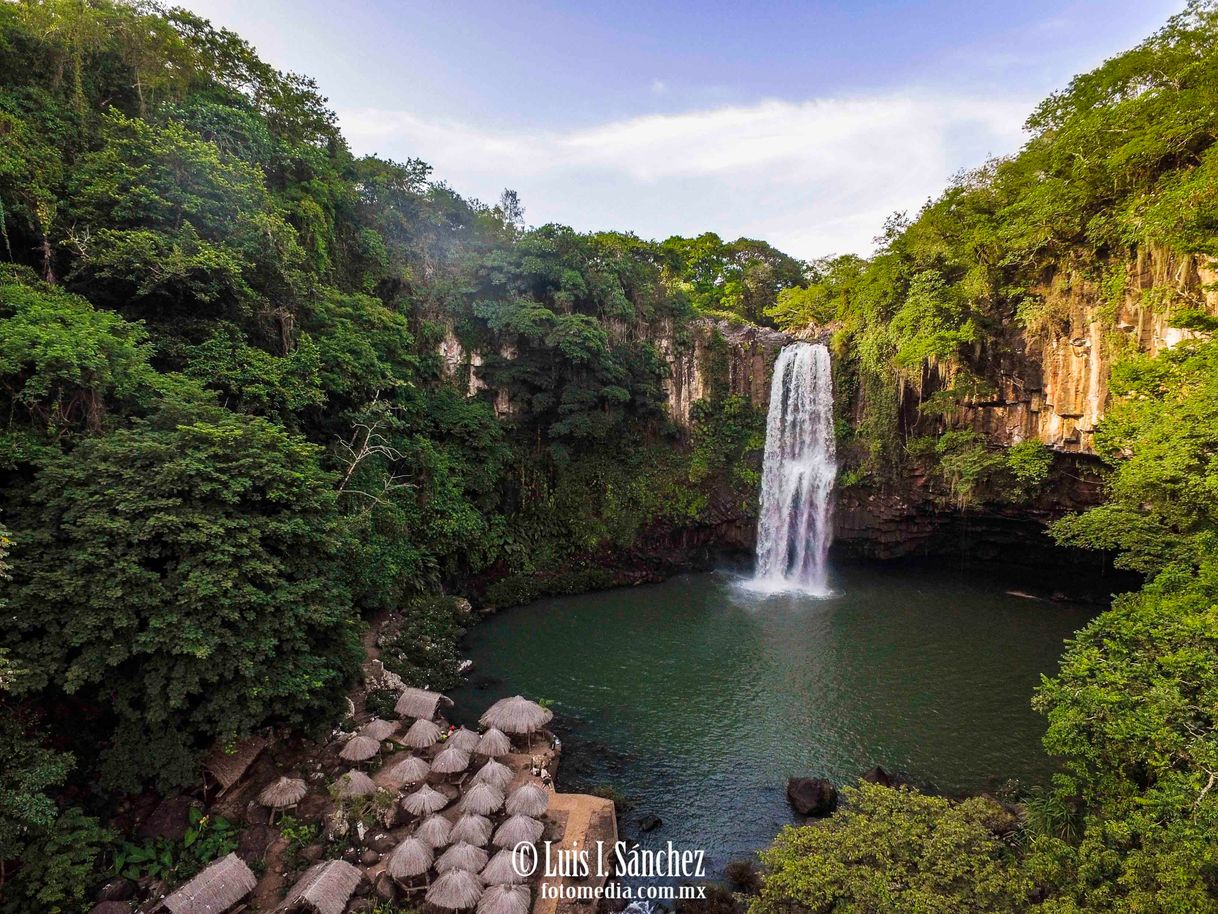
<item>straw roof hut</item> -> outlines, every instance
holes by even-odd
[[[288,894],[283,903],[277,910],[281,912],[291,912],[308,911],[314,914],[343,914],[349,900],[363,877],[359,869],[346,861],[335,859],[317,863],[307,869]]]
[[[429,720],[420,718],[411,725],[400,741],[410,748],[421,749],[429,747],[438,741],[441,733],[439,726]]]
[[[553,715],[550,710],[533,701],[518,695],[497,701],[485,712],[480,721],[484,726],[497,728],[507,734],[530,734],[540,729],[552,720]]]
[[[521,884],[527,881],[527,877],[521,875],[513,861],[513,849],[500,849],[492,856],[486,867],[483,868],[481,875],[484,881],[489,885]]]
[[[377,791],[377,786],[367,774],[358,770],[349,770],[339,777],[332,786],[332,791],[340,798],[346,799],[363,796],[370,795]]]
[[[191,880],[164,899],[162,906],[172,914],[223,914],[254,890],[257,880],[250,868],[234,852],[210,864]]]
[[[450,847],[436,860],[435,865],[436,870],[441,873],[454,869],[461,869],[476,873],[482,870],[488,862],[488,853],[481,848],[466,842],[458,842]]]
[[[380,741],[363,735],[356,735],[349,739],[339,754],[340,758],[344,760],[357,763],[367,761],[379,753],[381,746]]]
[[[403,809],[412,814],[422,816],[437,812],[447,806],[449,801],[445,795],[424,784],[419,789],[405,797],[401,803]]]
[[[459,910],[473,908],[482,896],[484,886],[479,876],[467,870],[454,869],[442,874],[429,889],[425,897],[427,902],[441,908],[452,910]]]
[[[484,893],[477,906],[477,914],[528,914],[531,904],[531,891],[526,885],[491,885]]]
[[[390,852],[386,862],[386,870],[394,879],[405,880],[425,874],[431,867],[434,857],[433,848],[426,842],[414,836],[405,839]]]
[[[476,749],[480,742],[480,738],[479,734],[464,727],[460,727],[449,736],[446,742],[446,745],[455,747],[467,752],[472,752]]]
[[[504,791],[515,777],[511,769],[493,759],[489,759],[471,778],[471,783],[485,783]]]
[[[470,764],[471,758],[469,753],[454,746],[449,746],[441,751],[433,760],[431,766],[432,772],[442,774],[455,774],[466,770]]]
[[[203,770],[220,788],[219,794],[223,795],[241,779],[261,753],[271,742],[266,737],[256,735],[241,741],[230,751],[218,742],[202,761]]]
[[[489,819],[481,815],[465,814],[459,818],[451,830],[449,838],[451,842],[463,842],[484,848],[489,841],[492,833],[492,825]]]
[[[498,810],[504,804],[504,795],[500,790],[488,784],[480,783],[473,785],[467,790],[460,803],[459,807],[462,812],[480,815],[488,815]]]
[[[385,720],[377,718],[373,718],[359,730],[359,734],[378,741],[379,742],[384,741],[397,732],[400,726],[398,722]]]
[[[421,782],[426,778],[430,770],[430,766],[424,759],[414,756],[407,756],[391,765],[383,774],[384,781],[399,789],[405,785]]]
[[[450,843],[452,823],[441,815],[431,814],[416,827],[414,835],[427,843],[434,848],[442,847]]]
[[[509,815],[523,815],[537,817],[544,815],[549,806],[549,793],[541,784],[531,781],[520,786],[507,797],[505,808]]]
[[[395,711],[399,716],[429,720],[435,716],[438,707],[441,702],[448,706],[452,706],[452,700],[441,694],[418,688],[408,687],[403,690],[395,705]]]
[[[510,738],[501,730],[492,727],[480,736],[478,745],[475,750],[477,754],[491,758],[498,757],[511,752],[511,745]]]
[[[270,809],[272,820],[275,811],[279,811],[294,808],[308,792],[304,780],[283,776],[266,786],[258,795],[258,800],[260,804]]]
[[[493,842],[497,847],[511,848],[521,843],[535,843],[541,836],[544,830],[544,825],[538,820],[522,815],[514,815],[503,822],[494,833]]]

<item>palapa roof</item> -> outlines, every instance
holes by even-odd
[[[481,815],[465,814],[460,817],[454,825],[448,838],[452,842],[464,842],[481,847],[485,847],[489,840],[492,833],[492,825],[489,819]]]
[[[414,836],[405,839],[390,852],[386,862],[386,870],[394,879],[407,879],[424,874],[430,869],[434,858],[433,848],[426,842]]]
[[[480,783],[471,786],[464,795],[459,806],[462,812],[471,813],[479,815],[488,815],[496,811],[503,805],[504,795],[500,790],[488,784]]]
[[[422,785],[419,789],[403,798],[401,802],[402,808],[415,815],[425,815],[437,812],[447,806],[449,801],[445,795],[427,785]]]
[[[377,718],[373,718],[359,730],[359,734],[378,741],[384,741],[398,731],[400,724],[394,721],[388,721]]]
[[[346,761],[359,762],[366,761],[379,753],[381,746],[380,741],[363,735],[357,735],[350,738],[338,755]]]
[[[450,735],[446,741],[446,745],[455,747],[467,752],[473,752],[479,744],[480,740],[479,734],[464,727],[460,727]]]
[[[210,864],[191,880],[164,899],[163,906],[173,914],[222,914],[234,906],[255,888],[257,879],[247,864],[234,853],[228,855]]]
[[[463,869],[453,869],[444,873],[431,885],[426,894],[426,901],[439,907],[451,910],[459,910],[473,908],[482,896],[483,890],[483,882],[477,874]]]
[[[509,848],[521,843],[535,843],[541,836],[544,830],[544,825],[538,820],[522,815],[515,815],[504,821],[495,832],[492,842],[499,847]]]
[[[377,786],[367,774],[358,770],[349,770],[339,777],[332,786],[334,791],[339,797],[348,798],[370,795],[377,791]]]
[[[489,759],[471,778],[471,783],[486,783],[503,791],[512,781],[514,774],[511,769],[493,759]]]
[[[261,753],[269,745],[270,740],[264,736],[256,735],[248,738],[237,744],[231,752],[217,743],[202,761],[203,769],[214,778],[224,792],[237,783]]]
[[[487,865],[483,869],[481,875],[486,884],[493,885],[517,884],[526,882],[527,878],[521,874],[513,861],[513,849],[500,849],[493,855]],[[524,869],[528,869],[532,864],[532,860],[526,860]]]
[[[400,741],[410,748],[421,749],[429,747],[438,741],[441,733],[439,726],[427,719],[420,718],[411,725]]]
[[[301,779],[283,776],[265,787],[258,795],[258,801],[264,806],[274,809],[281,809],[293,806],[299,803],[307,793],[306,783]]]
[[[387,781],[397,787],[419,782],[426,778],[430,770],[430,766],[424,759],[413,756],[407,756],[395,762],[385,770],[384,777]]]
[[[408,686],[401,694],[395,705],[395,712],[402,717],[409,717],[429,720],[435,716],[438,705],[442,702],[448,706],[452,706],[452,700],[442,694]]]
[[[486,731],[480,736],[478,745],[475,750],[477,754],[492,758],[501,756],[511,751],[511,745],[510,738],[499,729],[492,727]]]
[[[496,701],[479,720],[484,726],[497,728],[507,734],[525,734],[534,732],[552,720],[554,713],[535,702],[518,695]]]
[[[452,824],[443,816],[432,814],[422,821],[415,830],[415,835],[435,849],[446,845],[450,842]]]
[[[336,859],[320,862],[309,867],[293,887],[278,910],[285,912],[294,912],[302,909],[320,914],[342,914],[355,889],[363,877],[359,869],[346,861]]]
[[[548,808],[549,802],[549,792],[541,785],[534,781],[524,783],[507,796],[505,805],[506,811],[511,815],[524,815],[536,817],[544,815]]]
[[[431,770],[436,773],[443,774],[454,774],[463,771],[469,766],[471,758],[469,753],[455,746],[449,746],[436,755],[431,764]]]
[[[457,842],[450,847],[435,861],[435,866],[438,872],[442,873],[454,869],[461,869],[476,873],[482,870],[488,862],[488,853],[481,848],[466,842]]]
[[[496,884],[486,889],[477,906],[477,914],[528,914],[531,904],[531,891],[526,885]]]

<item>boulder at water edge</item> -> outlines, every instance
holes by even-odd
[[[821,817],[829,815],[837,806],[837,790],[829,780],[822,778],[792,777],[787,782],[787,797],[793,808],[801,815]]]

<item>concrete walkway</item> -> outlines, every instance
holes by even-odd
[[[609,873],[613,871],[613,847],[617,840],[617,831],[614,804],[610,800],[590,795],[556,793],[551,795],[547,817],[557,823],[562,823],[562,838],[551,843],[551,853],[556,856],[558,851],[575,851],[587,848],[594,855],[597,841],[602,842],[602,864],[599,871],[594,863],[590,864],[591,873],[587,878],[563,877],[540,881],[532,914],[564,914],[568,912],[595,910],[595,901],[574,902],[544,897],[543,887],[556,885],[598,888],[606,883],[608,877],[596,875],[598,871]],[[544,865],[544,844],[539,850]]]

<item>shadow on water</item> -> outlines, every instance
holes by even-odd
[[[1064,640],[1090,618],[1087,609],[1010,595],[988,580],[927,569],[853,565],[835,571],[830,598],[750,593],[732,573],[688,575],[655,585],[543,601],[493,616],[472,630],[466,647],[476,667],[471,683],[453,695],[471,717],[499,696],[517,693],[552,700],[565,753],[559,780],[566,791],[606,785],[632,802],[622,817],[625,837],[637,837],[645,847],[676,846],[704,850],[713,871],[765,845],[792,816],[785,799],[785,780],[791,775],[818,775],[849,784],[874,764],[909,773],[918,782],[951,794],[976,791],[1005,780],[1043,781],[1053,770],[1040,745],[1044,722],[1030,708],[1030,698],[1041,674],[1054,671]],[[642,835],[635,826],[641,814],[658,815],[664,826]]]

